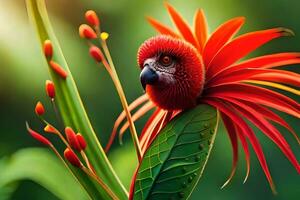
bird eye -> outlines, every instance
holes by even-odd
[[[162,55],[160,58],[160,63],[165,66],[167,66],[171,65],[173,61],[171,57],[167,55]]]

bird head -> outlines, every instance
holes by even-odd
[[[160,108],[168,110],[180,110],[190,108],[196,105],[197,98],[201,95],[204,83],[204,68],[202,59],[196,48],[190,44],[180,39],[177,39],[169,36],[159,35],[146,40],[140,47],[138,51],[138,63],[141,69],[140,80],[143,87],[152,101]]]

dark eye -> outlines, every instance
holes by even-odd
[[[173,61],[172,57],[171,57],[167,55],[162,55],[160,58],[160,63],[165,66],[167,66],[171,65]]]

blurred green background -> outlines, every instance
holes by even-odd
[[[102,144],[106,144],[114,121],[122,109],[111,81],[103,69],[98,68],[88,54],[88,48],[84,41],[78,37],[78,26],[84,22],[84,12],[88,9],[93,9],[100,14],[102,30],[110,32],[109,45],[115,64],[129,101],[131,101],[143,93],[139,83],[139,70],[136,63],[136,53],[139,46],[144,40],[156,33],[146,22],[144,16],[150,15],[166,23],[171,24],[161,0],[152,1],[140,0],[71,0],[48,0],[47,3],[51,21],[76,82],[93,125],[101,140]],[[36,37],[28,21],[24,0],[0,0],[0,131],[0,157],[6,157],[22,148],[38,146],[25,132],[25,120],[30,121],[33,127],[41,127],[38,121],[34,116],[33,109],[37,100],[46,101],[44,90],[44,81],[49,78],[44,60],[38,46]],[[262,199],[295,200],[300,198],[300,177],[277,147],[262,134],[257,133],[262,143],[279,195],[273,196],[261,168],[253,152],[250,177],[246,183],[242,184],[245,172],[243,155],[241,151],[237,174],[227,188],[219,189],[229,174],[231,166],[231,148],[225,132],[221,128],[219,132],[213,152],[203,176],[191,199],[227,200],[238,199]],[[198,8],[203,8],[207,16],[209,25],[211,31],[224,21],[237,16],[245,16],[247,20],[246,25],[242,28],[241,33],[254,30],[282,26],[292,29],[296,33],[295,37],[279,39],[261,48],[251,56],[265,53],[287,51],[300,51],[300,0],[266,0],[262,1],[254,0],[243,1],[239,0],[212,0],[208,1],[200,0],[178,1],[170,1],[184,16],[191,24],[193,17],[193,12]],[[115,168],[124,182],[129,185],[130,178],[135,166],[135,156],[128,134],[126,138],[127,145],[120,147],[116,141],[109,156]],[[53,200],[57,198],[45,189],[30,181],[23,181],[11,197],[14,200]],[[297,157],[300,157],[299,146],[286,130],[280,129],[290,143]],[[299,120],[286,115],[282,115],[300,133]],[[145,118],[136,124],[139,131],[145,122]],[[299,66],[292,66],[291,70],[300,72]],[[295,98],[299,101],[299,97],[291,96]]]

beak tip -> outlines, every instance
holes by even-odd
[[[140,75],[140,81],[145,92],[146,90],[146,88],[147,84],[148,84],[152,85],[156,83],[158,79],[159,78],[157,73],[152,69],[148,67],[144,67]]]

